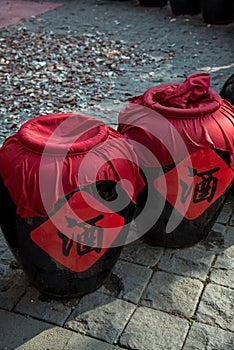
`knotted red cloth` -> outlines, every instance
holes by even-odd
[[[154,166],[152,162],[152,157],[147,157],[140,145],[146,146],[158,160],[162,166],[170,165],[182,160],[186,157],[186,151],[190,154],[198,150],[211,147],[223,151],[228,152],[230,156],[230,165],[234,170],[234,107],[229,103],[221,98],[219,94],[210,89],[210,75],[207,73],[197,73],[187,77],[183,83],[164,84],[150,88],[142,95],[131,98],[129,103],[125,109],[119,113],[119,131],[128,138],[138,142],[139,147],[135,143],[134,148],[140,159],[140,163],[148,167]],[[181,143],[177,135],[179,133],[182,140]],[[180,146],[183,142],[186,147]]]
[[[94,118],[79,114],[53,114],[35,118],[25,123],[17,133],[7,139],[0,150],[0,174],[17,208],[17,214],[23,217],[46,216],[53,211],[57,201],[80,187],[96,183],[97,181],[110,180],[116,182],[126,179],[131,183],[130,188],[126,183],[124,188],[133,202],[137,201],[136,196],[143,187],[144,183],[139,173],[138,161],[132,147],[121,134]],[[42,194],[46,204],[46,209],[42,198]]]

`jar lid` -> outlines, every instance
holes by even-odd
[[[60,114],[51,114],[44,116],[40,116],[30,120],[21,127],[19,131],[19,139],[23,146],[33,152],[41,154],[68,155],[80,154],[85,153],[94,148],[104,141],[105,141],[108,136],[108,127],[102,122],[94,118],[79,114],[66,114],[62,113]]]

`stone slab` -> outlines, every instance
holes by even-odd
[[[224,205],[216,221],[217,222],[223,224],[227,224],[229,221],[230,220],[233,209],[231,203],[231,202],[229,199]]]
[[[7,249],[1,256],[0,258],[0,262],[2,262],[4,264],[8,264],[12,262],[13,261],[15,262],[16,260],[13,254],[10,250],[11,249]]]
[[[200,246],[194,246],[194,247],[183,249],[176,249],[174,250],[170,249],[166,250],[158,265],[160,269],[173,273],[198,279],[205,280],[208,272],[214,259],[215,255],[213,251],[208,251],[204,248]]]
[[[0,231],[0,256],[8,249],[9,249],[6,241],[4,237],[1,228]]]
[[[234,227],[230,227],[227,229],[226,238],[226,247],[230,247],[230,246],[234,245]]]
[[[189,278],[158,271],[153,276],[146,290],[143,295],[141,302],[142,305],[168,312],[169,313],[182,315],[186,317],[192,317],[195,311],[201,292],[203,288],[203,284],[201,281]]]
[[[128,261],[150,267],[154,267],[157,264],[161,257],[164,251],[164,249],[160,247],[153,247],[148,245],[140,240],[138,240],[125,246],[121,254],[121,258]]]
[[[81,334],[77,334],[73,332],[72,336],[71,337],[63,350],[118,350],[121,349],[117,346],[106,343]]]
[[[227,227],[224,225],[219,223],[215,223],[212,228],[206,239],[203,240],[199,245],[206,248],[206,250],[212,251],[216,253],[219,253],[225,250],[225,249],[228,244],[226,235]]]
[[[113,272],[109,277],[105,284],[101,287],[100,291],[137,304],[138,303],[145,288],[152,274],[152,270],[144,266],[142,266],[119,260],[114,267]]]
[[[0,263],[7,264],[12,261],[15,261],[15,258],[10,249],[8,246],[8,245],[2,232],[2,231],[0,227]]]
[[[172,315],[159,311],[144,307],[139,307],[136,311],[130,321],[123,333],[120,339],[120,346],[126,347],[127,349],[142,350],[151,350],[153,349],[162,350],[168,349],[173,350],[177,350],[181,349],[189,327],[188,321]]]
[[[225,330],[234,332],[234,289],[232,289],[221,286],[211,283],[209,283],[206,287],[202,296],[196,315],[197,320],[200,322],[206,323],[212,326],[217,326]]]
[[[234,227],[230,227],[227,225],[220,224],[216,222],[212,228],[210,233],[205,241],[203,241],[202,245],[207,249],[217,253],[225,251],[228,248],[233,245],[234,245]]]
[[[46,298],[42,297],[38,291],[34,288],[30,288],[27,292],[17,305],[15,311],[40,319],[44,321],[53,323],[60,326],[63,326],[66,320],[72,311],[72,305],[66,305],[65,301]],[[74,305],[77,304],[76,299],[72,299]]]
[[[229,287],[234,288],[234,246],[232,246],[218,256],[214,266],[211,271],[210,278],[210,280],[218,284]]]
[[[20,299],[25,292],[26,288],[27,288],[29,283],[27,277],[21,269],[14,269],[9,266],[10,265],[0,264],[0,307],[7,310],[12,310],[14,306]]]
[[[62,350],[66,344],[72,333],[66,330],[52,326],[52,325],[20,315],[15,314],[7,311],[0,310],[1,338],[0,346],[1,350],[12,350],[16,349],[25,350],[39,349]]]
[[[82,335],[60,327],[56,327],[50,324],[27,317],[6,311],[0,310],[1,337],[0,346],[0,350],[30,350],[34,349],[51,350],[73,350],[77,349],[82,350],[86,349],[91,350],[117,350],[120,348],[98,340]]]
[[[234,333],[228,332],[221,329],[196,322],[192,326],[190,330],[184,346],[182,350],[219,350],[233,350],[234,342]]]
[[[135,308],[135,305],[99,292],[94,292],[94,293],[84,296],[65,324],[66,328],[89,335],[112,344],[116,342],[125,327]]]
[[[230,226],[234,226],[234,213],[233,213],[230,220]]]

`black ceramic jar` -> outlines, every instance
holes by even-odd
[[[204,239],[209,233],[230,191],[233,180],[234,158],[234,109],[232,105],[220,97],[218,93],[210,89],[210,78],[208,73],[198,73],[190,76],[182,83],[163,84],[149,89],[143,95],[132,98],[127,106],[119,115],[119,131],[128,138],[133,145],[139,161],[146,184],[145,189],[139,194],[135,220],[139,232],[144,233],[143,239],[153,245],[176,248],[190,246]]]
[[[128,234],[128,228],[134,213],[137,193],[142,189],[143,183],[137,164],[137,160],[132,148],[119,133],[96,119],[78,114],[54,114],[56,115],[41,116],[31,120],[24,124],[17,133],[7,139],[0,150],[0,224],[5,237],[12,251],[33,284],[41,293],[61,297],[81,296],[98,288],[108,276],[119,256]],[[121,185],[122,179],[127,179],[132,185],[133,190]]]

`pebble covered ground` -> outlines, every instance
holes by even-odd
[[[0,39],[1,45],[0,75],[1,83],[0,114],[15,122],[11,123],[7,121],[5,130],[18,127],[17,123],[36,115],[45,114],[70,110],[75,111],[93,106],[102,100],[113,97],[116,82],[130,70],[136,67],[146,67],[155,62],[154,56],[150,55],[150,50],[141,49],[138,44],[129,45],[122,40],[115,40],[102,33],[96,31],[92,34],[88,33],[81,35],[70,33],[57,35],[53,33],[32,33],[22,28]],[[0,135],[4,138],[4,129]],[[127,85],[122,82],[122,86]]]

